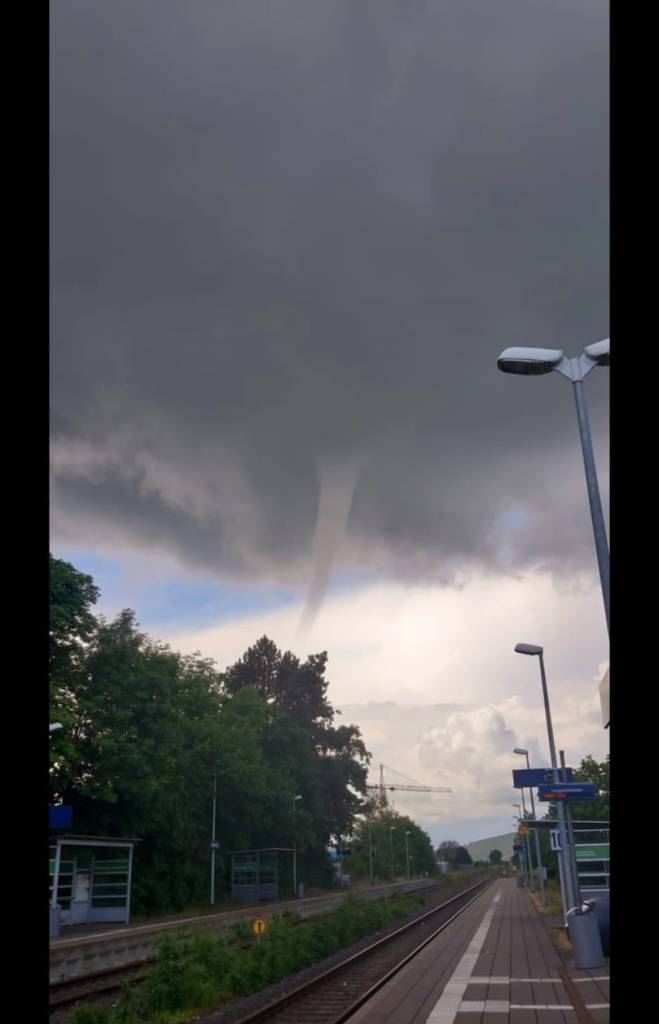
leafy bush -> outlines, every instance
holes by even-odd
[[[233,997],[248,995],[333,953],[416,909],[423,901],[420,896],[396,896],[376,901],[362,901],[350,896],[334,911],[304,921],[289,911],[271,918],[267,933],[257,942],[252,941],[248,923],[240,922],[223,932],[172,933],[161,939],[159,958],[149,971],[144,982],[125,989],[113,1008],[80,1005],[72,1011],[69,1024],[177,1024],[196,1012],[207,1012]]]

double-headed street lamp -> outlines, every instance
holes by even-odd
[[[536,858],[542,905],[545,906],[546,902],[544,887],[544,881],[542,875],[542,868],[539,835],[538,828],[532,830],[535,836]],[[526,760],[527,768],[530,772],[529,753],[527,749],[521,748],[514,748],[513,753],[519,755],[525,756]],[[532,821],[536,820],[533,792],[533,788],[529,786],[529,790],[531,801],[531,807]],[[522,789],[522,799],[523,797],[523,787]]]
[[[496,362],[502,372],[526,375],[541,375],[555,371],[572,382],[574,391],[590,508],[607,626],[608,631],[610,622],[609,607],[609,557],[607,537],[598,483],[589,423],[583,390],[583,381],[593,367],[610,365],[610,349],[609,338],[588,346],[579,358],[567,358],[562,350],[534,348],[509,348],[503,351]]]

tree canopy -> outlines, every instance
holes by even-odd
[[[438,845],[436,853],[438,861],[448,862],[453,868],[472,864],[472,859],[467,849],[454,840],[445,840]]]
[[[416,822],[388,807],[359,820],[351,836],[352,854],[346,871],[352,875],[365,878],[370,876],[370,851],[373,856],[373,876],[380,881],[407,876],[407,855],[409,855],[409,872],[411,877],[433,872],[436,866],[430,837]]]
[[[349,834],[363,805],[369,756],[356,725],[336,723],[337,712],[327,699],[327,652],[310,654],[305,661],[279,649],[271,639],[262,636],[238,661],[223,672],[199,654],[184,656],[141,632],[133,611],[124,609],[110,621],[91,612],[99,594],[92,579],[65,562],[51,558],[50,613],[50,676],[51,714],[66,726],[51,737],[50,801],[72,804],[76,832],[140,837],[134,873],[135,909],[145,911],[176,909],[207,895],[213,779],[217,778],[217,834],[223,850],[275,846],[291,848],[294,831],[300,855],[298,876],[310,883],[333,875],[326,849],[334,836]],[[293,824],[292,799],[301,794]]]

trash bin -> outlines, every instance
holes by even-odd
[[[51,905],[49,908],[49,937],[57,937],[60,935],[61,913],[61,909],[59,905],[54,907]]]
[[[299,882],[297,887],[298,891],[297,890],[297,895],[299,899],[303,899],[304,897],[304,884],[303,882]]]
[[[579,969],[593,969],[602,967],[604,960],[598,920],[590,902],[586,902],[579,908],[574,908],[568,912],[567,917],[568,930],[574,956],[574,966]]]
[[[595,897],[591,900],[593,911],[597,917],[603,953],[605,957],[609,958],[609,895],[608,893]]]

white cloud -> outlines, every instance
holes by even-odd
[[[396,792],[394,804],[417,819],[436,841],[457,829],[465,840],[510,830],[513,810],[512,768],[524,766],[521,758],[511,753],[514,746],[528,747],[533,765],[549,765],[547,735],[537,660],[513,654],[514,643],[521,640],[544,644],[556,742],[573,765],[588,753],[602,759],[608,749],[608,734],[602,729],[597,686],[603,670],[607,643],[599,590],[584,585],[557,590],[548,577],[530,574],[516,579],[473,578],[459,589],[381,585],[327,599],[306,650],[328,649],[329,699],[343,711],[343,720],[357,723],[373,756],[373,779],[380,761],[425,784],[452,787],[452,795]],[[264,632],[283,648],[293,648],[300,608],[296,605],[263,615],[251,615],[204,630],[171,633],[166,637],[181,651],[201,650],[224,668],[240,656]]]

